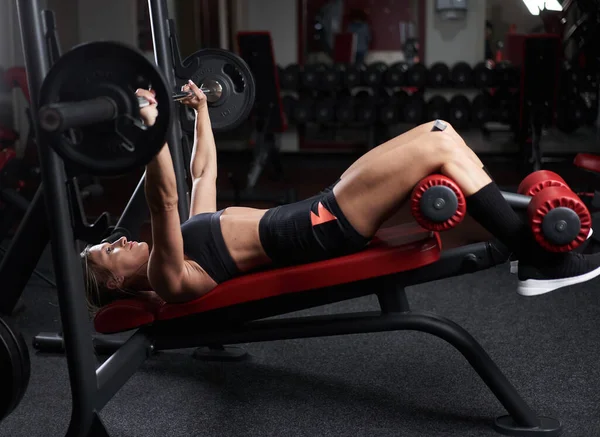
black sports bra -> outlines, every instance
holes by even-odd
[[[212,213],[203,213],[195,215],[181,225],[185,255],[197,262],[215,282],[220,283],[241,274],[229,252],[224,241],[220,224],[220,217],[223,212],[223,210]]]

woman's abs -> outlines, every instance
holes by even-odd
[[[224,241],[234,262],[240,271],[245,272],[252,270],[271,263],[261,244],[259,234],[259,222],[264,215],[266,210],[242,207],[230,207],[225,209],[220,218],[221,229]]]

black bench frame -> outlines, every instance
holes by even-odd
[[[460,326],[435,314],[410,310],[404,287],[490,267],[506,261],[508,255],[489,243],[480,243],[446,251],[438,262],[418,269],[384,277],[321,290],[313,290],[222,309],[180,319],[155,323],[137,330],[124,344],[113,343],[119,348],[97,369],[94,344],[85,302],[83,272],[76,247],[64,164],[48,145],[44,135],[37,126],[38,101],[42,83],[49,69],[48,56],[42,26],[42,13],[37,0],[16,0],[32,102],[32,112],[42,170],[43,195],[48,219],[54,268],[58,286],[58,295],[63,335],[56,340],[64,347],[68,365],[72,398],[72,411],[67,436],[109,436],[98,413],[155,350],[309,337],[398,330],[413,330],[426,332],[446,340],[461,352],[511,415],[495,419],[495,429],[510,435],[534,435],[555,436],[561,433],[560,423],[556,420],[538,417],[522,398],[477,341]],[[378,295],[381,311],[376,312],[290,319],[258,320],[303,309],[372,294]],[[164,67],[170,64],[167,45],[166,35],[167,13],[165,0],[149,0],[151,11],[157,61]],[[177,177],[181,180],[184,176],[181,161],[174,160]],[[178,137],[173,137],[174,128],[168,141],[178,145]]]

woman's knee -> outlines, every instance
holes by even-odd
[[[458,135],[450,122],[444,120],[438,119],[440,120],[436,120],[424,123],[420,125],[416,128],[425,132],[431,132],[436,122],[440,122],[444,124],[446,126],[443,132],[454,134]]]
[[[453,159],[457,156],[464,155],[464,153],[457,145],[456,140],[453,136],[445,134],[447,132],[428,132],[420,136],[430,149],[430,153],[443,159],[444,160]]]

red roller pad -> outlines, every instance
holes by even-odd
[[[411,195],[411,211],[413,216],[417,223],[425,229],[438,232],[446,231],[458,225],[465,217],[467,207],[465,198],[461,190],[455,182],[445,175],[431,175],[421,180],[414,188]],[[421,213],[420,203],[427,190],[435,186],[445,186],[450,188],[456,194],[458,202],[458,206],[456,211],[452,217],[444,222],[438,223],[431,221]]]
[[[359,281],[414,269],[433,263],[440,259],[441,245],[438,234],[426,231],[412,223],[380,230],[367,249],[351,255],[313,263],[252,273],[222,283],[209,293],[193,301],[181,304],[160,304],[130,299],[116,301],[104,307],[97,313],[94,321],[95,329],[101,333],[113,333],[131,329],[160,320],[167,320],[272,297]]]
[[[561,176],[554,172],[546,170],[541,170],[529,174],[519,185],[517,192],[519,194],[530,196],[534,196],[541,191],[549,187],[563,187],[570,189],[568,185]]]
[[[587,153],[580,153],[576,155],[574,161],[574,165],[586,170],[594,172],[600,173],[600,155],[596,155]]]
[[[551,187],[545,189],[531,199],[528,209],[529,223],[536,241],[545,249],[551,252],[568,252],[573,250],[583,243],[587,239],[592,223],[590,214],[587,208],[580,198],[568,188],[562,187]],[[549,212],[558,207],[564,207],[572,209],[579,217],[581,224],[579,232],[576,238],[569,243],[562,246],[558,246],[546,240],[543,232],[542,225],[543,219]]]

